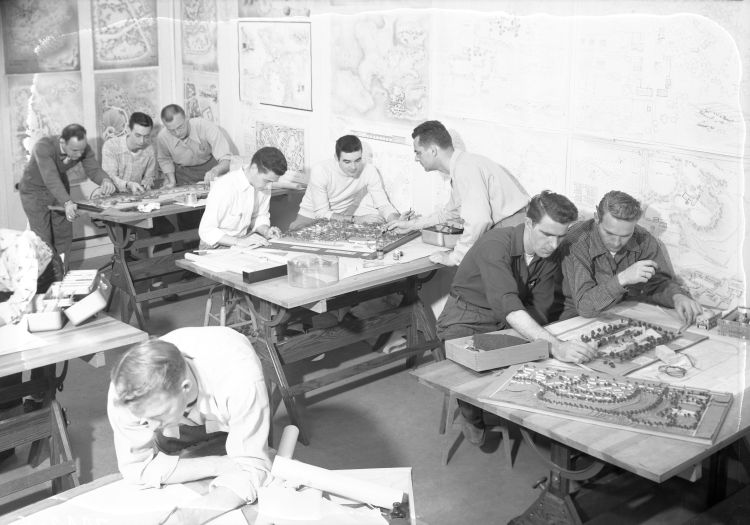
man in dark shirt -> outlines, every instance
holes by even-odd
[[[438,337],[445,340],[512,327],[528,340],[543,339],[550,342],[553,356],[559,360],[580,363],[593,358],[594,350],[580,343],[560,341],[542,326],[556,319],[561,309],[562,297],[556,300],[556,290],[560,285],[561,276],[560,263],[556,249],[570,226],[577,218],[577,210],[574,204],[564,196],[546,191],[531,198],[523,225],[494,229],[483,234],[469,250],[459,266],[450,290],[450,295],[437,323]],[[459,401],[463,418],[463,432],[468,441],[480,445],[484,438],[484,426],[482,410],[472,405]]]
[[[86,130],[80,124],[68,124],[59,136],[42,137],[33,147],[30,161],[26,166],[19,186],[21,202],[28,219],[31,230],[63,257],[66,267],[73,236],[72,223],[77,216],[77,206],[70,197],[70,185],[67,174],[68,170],[80,163],[87,177],[101,186],[101,193],[106,196],[114,192],[116,188],[107,173],[103,171],[86,139]],[[64,207],[64,212],[52,211],[47,207],[52,205]]]
[[[578,314],[585,317],[594,317],[613,305],[623,300],[644,301],[675,309],[685,324],[692,324],[703,309],[675,279],[672,267],[665,253],[654,236],[637,224],[642,214],[641,204],[635,198],[621,191],[609,191],[602,199],[597,207],[595,218],[579,224],[572,228],[561,248],[565,302],[564,319]]]

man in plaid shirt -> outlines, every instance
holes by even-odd
[[[563,257],[563,292],[565,296],[565,308],[562,319],[574,316],[594,317],[613,305],[623,300],[643,301],[675,309],[685,324],[692,324],[703,309],[677,281],[667,255],[655,237],[637,223],[643,212],[639,201],[626,193],[619,191],[609,191],[600,201],[593,219],[578,224],[571,229],[560,249]]]

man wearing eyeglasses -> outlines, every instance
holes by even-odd
[[[211,188],[199,228],[199,233],[202,247],[233,246],[246,246],[258,243],[267,243],[266,239],[279,237],[281,233],[279,229],[270,225],[270,199],[272,183],[277,181],[287,171],[287,162],[282,152],[274,147],[263,147],[254,154],[249,165],[230,172],[215,181]]]

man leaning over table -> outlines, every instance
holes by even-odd
[[[562,308],[562,299],[558,293],[561,277],[560,261],[557,247],[577,217],[577,207],[563,195],[545,191],[531,198],[524,223],[511,227],[497,228],[484,233],[469,250],[459,266],[451,286],[449,297],[437,322],[438,338],[446,340],[508,328],[513,328],[528,340],[543,339],[550,343],[552,356],[563,361],[582,363],[594,357],[594,350],[581,343],[559,340],[542,326],[556,320]],[[472,444],[481,445],[485,435],[482,409],[459,399],[464,437]]]
[[[323,161],[313,166],[308,185],[300,205],[298,216],[290,225],[290,229],[298,229],[313,223],[317,219],[325,219],[342,222],[363,223],[381,223],[398,219],[399,215],[388,199],[380,174],[374,165],[365,161],[363,157],[363,146],[361,141],[356,135],[345,135],[336,140],[335,147],[335,157]]]
[[[270,421],[269,404],[260,361],[247,338],[232,329],[224,327],[190,327],[175,330],[161,337],[131,347],[112,370],[108,396],[107,413],[112,428],[119,469],[125,479],[149,487],[212,478],[208,492],[172,512],[163,523],[186,525],[204,523],[221,514],[256,500],[259,488],[269,480],[271,464],[267,443]],[[225,454],[207,455],[186,452],[187,447],[210,440],[214,446],[225,440]]]
[[[229,143],[219,127],[212,122],[201,117],[187,118],[184,109],[176,104],[169,104],[162,109],[160,115],[164,127],[157,136],[157,161],[164,177],[164,188],[210,182],[229,171],[231,154]],[[198,228],[202,212],[194,211],[177,214],[177,223],[181,231]]]
[[[135,112],[130,115],[128,126],[128,132],[124,135],[111,138],[105,142],[102,148],[102,168],[111,178],[119,192],[130,192],[135,194],[150,190],[154,183],[156,172],[156,157],[151,142],[151,135],[153,128],[153,119],[148,115],[141,112]]]
[[[272,185],[287,171],[287,162],[282,152],[274,147],[262,147],[254,154],[249,165],[230,172],[214,182],[210,190],[199,228],[199,233],[202,247],[233,246],[245,246],[280,236],[279,228],[270,226],[270,200]]]
[[[428,216],[406,220],[399,218],[386,226],[400,233],[426,228],[438,224],[461,224],[464,231],[452,251],[440,251],[429,256],[431,261],[449,266],[457,266],[475,241],[486,231],[492,228],[513,226],[523,222],[529,197],[525,190],[515,177],[504,168],[490,159],[477,154],[455,150],[450,133],[440,121],[426,121],[416,127],[412,134],[415,157],[426,171],[437,171],[450,175],[451,191],[449,201],[438,211]]]
[[[604,195],[597,207],[594,218],[574,226],[560,248],[564,280],[565,310],[561,318],[569,318],[578,314],[585,317],[595,317],[608,308],[623,300],[631,300],[649,302],[674,309],[686,325],[692,324],[703,309],[676,280],[674,272],[666,254],[655,237],[637,223],[643,212],[640,202],[625,192],[611,191]]]
[[[105,171],[101,169],[92,149],[88,144],[85,128],[78,124],[68,124],[59,135],[43,137],[36,142],[19,184],[19,189],[22,206],[27,216],[30,228],[62,258],[63,262],[67,265],[73,237],[72,223],[78,215],[77,206],[70,196],[70,184],[67,174],[68,170],[80,163],[87,177],[101,186],[101,194],[108,195],[115,191],[115,186]],[[62,206],[65,211],[51,211],[48,206]]]

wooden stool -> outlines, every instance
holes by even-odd
[[[73,456],[61,407],[56,400],[52,400],[48,405],[38,410],[0,421],[0,451],[38,440],[47,441],[49,452],[49,466],[38,466],[31,472],[0,484],[0,498],[48,481],[52,481],[52,489],[55,494],[79,485],[77,472],[78,468],[77,460]]]
[[[441,424],[440,433],[444,435],[444,439],[442,461],[442,465],[447,465],[462,439],[464,439],[460,423],[456,420],[460,413],[460,409],[457,404],[455,394],[444,394],[444,401],[441,419]],[[513,463],[512,450],[509,433],[509,423],[504,420],[497,424],[486,428],[484,432],[498,432],[501,434],[502,444],[509,467],[513,469]],[[448,432],[447,427],[452,428],[453,432]],[[451,415],[451,407],[454,407]]]
[[[249,296],[233,288],[219,284],[210,287],[207,298],[204,315],[204,322],[203,326],[210,326],[212,322],[222,326],[227,326],[243,333],[252,332],[248,335],[254,335],[257,329],[257,325]],[[215,294],[221,294],[220,296],[218,312],[214,312],[214,298]],[[248,327],[249,324],[249,330],[242,330],[243,327]]]

